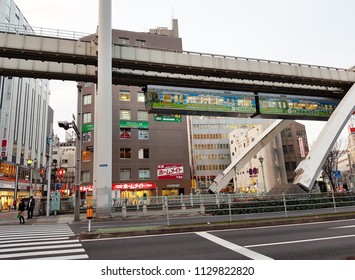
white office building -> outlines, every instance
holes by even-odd
[[[38,180],[35,184],[40,183],[40,176],[35,172],[42,166],[46,166],[46,154],[48,150],[47,138],[49,133],[49,123],[53,123],[53,112],[49,105],[49,97],[50,93],[48,80],[30,78],[6,77],[0,76],[0,130],[1,152],[0,179],[0,196],[3,203],[11,204],[14,199],[19,199],[30,194],[38,196],[41,194],[41,189],[34,190],[29,179]],[[0,31],[3,32],[29,33],[33,32],[31,27],[13,0],[0,0]],[[32,159],[31,172],[28,166],[29,159]]]

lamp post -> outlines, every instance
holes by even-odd
[[[262,171],[263,185],[264,192],[266,195],[266,191],[265,176],[263,164],[264,159],[260,154],[260,157],[258,158],[260,162]]]
[[[74,206],[74,221],[80,221],[80,187],[81,159],[80,157],[81,153],[81,141],[80,136],[81,134],[74,120],[72,122],[62,121],[58,122],[58,125],[66,130],[70,129],[68,128],[73,128],[76,134],[76,158],[77,156],[76,175],[75,173],[76,179],[75,199]],[[79,87],[78,85],[78,90],[81,94],[81,86]]]
[[[32,195],[32,191],[33,193],[32,186],[32,178],[33,180],[32,176],[33,176],[32,172],[32,168],[33,160],[30,158],[28,158],[27,161],[27,165],[30,169],[30,189],[29,191],[31,197]]]

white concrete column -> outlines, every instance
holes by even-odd
[[[94,192],[96,204],[96,217],[105,217],[111,215],[112,177],[112,29],[111,25],[112,19],[112,0],[99,0],[99,16],[98,39],[98,89],[95,98],[95,122],[94,166],[93,170],[94,174]]]

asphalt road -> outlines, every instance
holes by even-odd
[[[340,260],[355,257],[355,219],[332,221],[289,225],[285,225],[239,229],[220,230],[205,232],[197,232],[148,236],[128,237],[88,240],[82,240],[82,245],[90,259],[97,260],[140,260],[144,259],[155,260],[247,260],[255,259],[298,260]]]

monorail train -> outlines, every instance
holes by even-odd
[[[304,119],[325,120],[329,118],[339,104],[340,100],[330,98],[301,96],[289,95],[273,94],[269,93],[258,93],[259,100],[258,105],[259,111],[262,116],[266,118],[270,118],[273,116],[279,118]]]
[[[241,116],[245,117],[250,116],[256,113],[255,93],[246,92],[228,91],[204,89],[182,88],[172,87],[156,86],[148,85],[146,91],[146,105],[148,112],[157,113],[174,113],[186,115],[203,115],[226,116]]]
[[[153,85],[148,85],[145,90],[146,98],[146,105],[148,112],[169,114],[174,113],[184,115],[197,115],[218,116],[241,117],[279,118],[294,119],[324,120],[328,119],[341,100],[328,98],[278,94],[274,93],[260,93],[236,91],[231,91],[204,89],[159,86]]]

